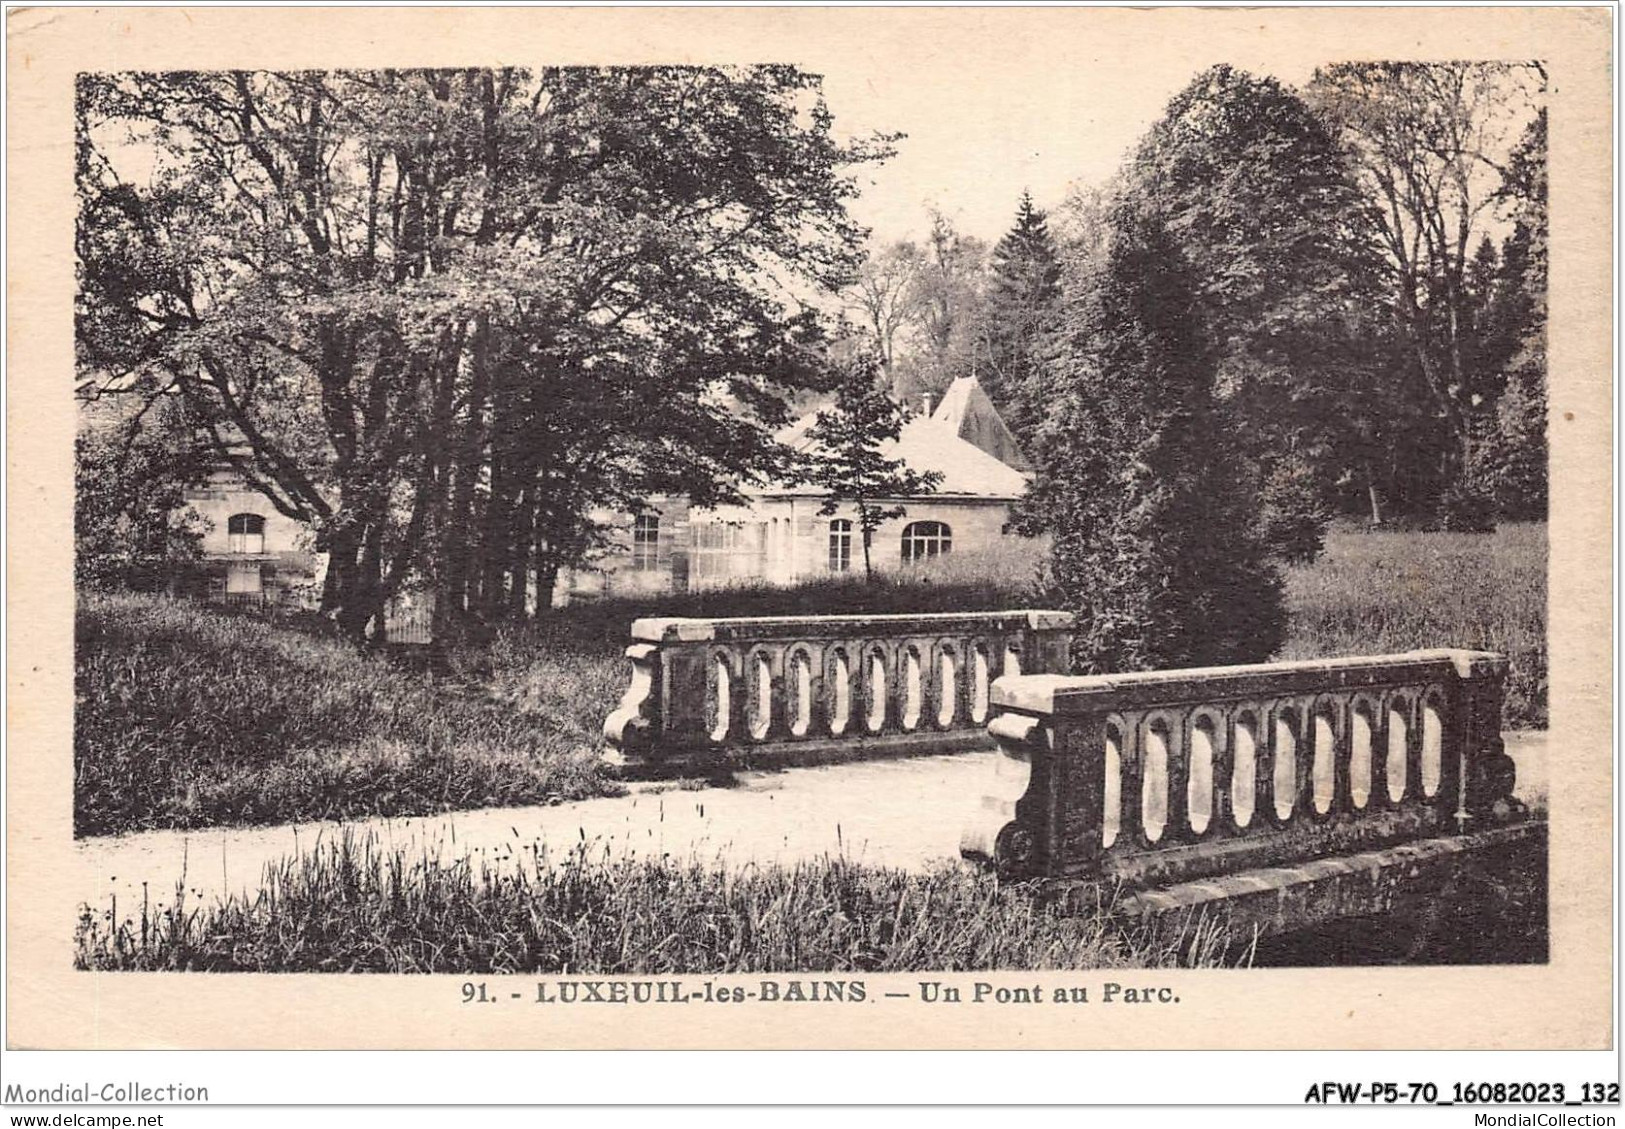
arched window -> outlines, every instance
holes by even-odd
[[[829,569],[833,572],[845,572],[851,570],[852,552],[852,537],[853,525],[849,519],[835,519],[829,523]]]
[[[659,519],[657,515],[644,513],[636,516],[633,529],[632,568],[642,570],[652,570],[658,568],[659,530]]]
[[[906,526],[902,534],[902,558],[905,563],[924,560],[950,551],[952,547],[952,536],[950,527],[945,523],[933,521],[918,521]]]
[[[264,554],[264,533],[265,521],[264,517],[256,514],[240,513],[231,516],[228,520],[228,551],[237,554]]]

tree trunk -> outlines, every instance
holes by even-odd
[[[479,475],[484,436],[485,411],[488,394],[489,325],[485,314],[477,319],[471,364],[471,382],[467,414],[454,458],[455,475],[449,517],[443,532],[443,558],[446,564],[447,616],[463,619],[474,606],[472,582],[475,578],[475,485]]]
[[[560,569],[560,564],[556,553],[538,553],[535,572],[536,600],[533,618],[539,620],[545,618],[552,610],[553,593],[556,586]]]
[[[1371,517],[1371,525],[1376,526],[1383,525],[1379,490],[1374,472],[1368,462],[1365,468],[1367,484],[1367,488]]]
[[[859,514],[863,549],[866,582],[872,582],[873,577],[871,556],[872,530],[867,519],[867,514],[864,507],[860,504]]]
[[[516,622],[523,621],[528,612],[530,583],[535,554],[533,513],[534,507],[531,492],[527,489],[519,492],[511,510],[510,533],[512,541],[510,569],[512,580],[506,617]]]

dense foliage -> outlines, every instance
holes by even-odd
[[[161,401],[128,419],[87,420],[75,439],[75,580],[87,587],[123,587],[149,591],[183,583],[198,558],[206,521],[187,505],[186,492],[203,472],[193,446],[183,405]]]
[[[1361,415],[1370,440],[1372,488],[1413,513],[1436,509],[1452,524],[1475,525],[1486,500],[1491,512],[1536,517],[1544,511],[1544,272],[1530,260],[1544,254],[1545,180],[1544,71],[1537,63],[1343,63],[1318,70],[1304,94],[1344,147],[1364,201],[1359,223],[1377,283],[1374,329],[1383,343],[1381,361],[1372,374],[1373,407]],[[1496,469],[1514,464],[1523,470],[1504,477]],[[1502,403],[1509,390],[1523,404]]]
[[[1545,375],[1546,229],[1544,73],[1535,63],[1344,63],[1324,68],[1299,90],[1222,64],[1202,72],[1173,97],[1108,185],[1078,188],[1047,216],[1026,198],[991,255],[936,214],[926,244],[898,243],[875,249],[853,296],[866,335],[881,341],[896,386],[940,390],[952,377],[977,374],[1026,444],[1049,402],[1042,359],[1070,330],[1068,312],[1087,302],[1125,215],[1164,224],[1190,268],[1197,316],[1212,347],[1217,393],[1234,421],[1230,437],[1256,490],[1275,499],[1259,519],[1284,558],[1311,551],[1329,513],[1480,529],[1498,518],[1539,519],[1546,506]]]
[[[846,212],[857,166],[887,156],[891,137],[840,141],[816,78],[789,66],[83,75],[78,88],[78,352],[82,395],[131,398],[144,432],[86,434],[80,445],[80,568],[83,578],[139,585],[178,568],[198,535],[178,501],[201,456],[232,463],[283,512],[310,527],[327,564],[322,609],[351,640],[379,639],[386,602],[406,584],[434,590],[435,636],[453,646],[464,628],[521,620],[546,605],[556,574],[604,545],[608,522],[654,494],[684,494],[699,505],[735,501],[749,483],[799,470],[775,435],[799,397],[836,383],[830,328],[831,296],[841,292],[896,399],[975,373],[985,382],[1040,471],[1025,526],[1055,534],[1047,576],[1088,618],[1085,666],[1265,656],[1281,632],[1270,562],[1312,561],[1335,513],[1469,532],[1545,516],[1546,484],[1546,122],[1538,64],[1444,62],[1328,65],[1299,90],[1222,65],[1202,72],[1170,101],[1111,182],[1047,214],[1024,195],[1008,232],[991,248],[935,212],[924,240],[869,249]],[[818,422],[835,457],[817,469],[834,505],[856,502],[863,526],[930,484],[878,455],[902,415],[869,381],[849,380]]]
[[[1072,656],[1075,670],[1088,673],[1264,661],[1279,647],[1286,624],[1279,579],[1257,529],[1259,503],[1227,438],[1232,429],[1216,391],[1217,369],[1201,316],[1193,272],[1169,233],[1156,219],[1122,215],[1098,288],[1072,315],[1074,324],[1047,367],[1050,413],[1032,451],[1038,474],[1023,508],[1026,525],[1052,534],[1050,577],[1061,600],[1079,615]]]

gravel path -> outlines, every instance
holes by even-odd
[[[345,833],[371,834],[415,858],[426,852],[443,857],[478,856],[497,859],[528,855],[540,843],[556,858],[584,841],[615,858],[672,855],[679,858],[720,859],[732,865],[794,861],[836,854],[878,865],[919,868],[936,859],[956,857],[960,831],[994,771],[991,752],[740,774],[737,787],[688,790],[637,788],[628,796],[542,806],[482,809],[432,816],[305,824],[155,832],[80,840],[76,854],[81,899],[100,911],[116,893],[122,917],[141,902],[143,881],[153,907],[168,904],[183,873],[190,901],[258,888],[264,867],[302,849]]]

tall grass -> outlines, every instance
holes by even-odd
[[[585,665],[564,661],[542,667],[547,701],[533,710],[516,710],[326,640],[239,616],[223,616],[193,603],[149,596],[86,593],[80,599],[76,627],[75,834],[86,835],[156,828],[324,819],[359,815],[406,814],[577,797],[600,791],[598,728],[622,677],[613,664]]]
[[[735,871],[697,861],[608,859],[584,843],[559,863],[537,866],[432,858],[412,860],[369,839],[348,836],[268,868],[262,887],[253,897],[233,897],[205,909],[187,906],[180,888],[174,907],[120,918],[117,908],[82,912],[75,940],[79,968],[141,970],[634,974],[771,972],[869,972],[1215,965],[1226,959],[1226,938],[1211,927],[1164,933],[1118,931],[1101,912],[1072,914],[1031,886],[1009,886],[982,872],[951,865],[923,874],[868,867],[841,858]]]
[[[1281,659],[1383,653],[1437,647],[1460,647],[1505,653],[1511,661],[1503,723],[1509,728],[1545,727],[1548,715],[1548,655],[1546,631],[1547,541],[1544,524],[1509,524],[1488,535],[1429,532],[1333,532],[1328,538],[1325,554],[1312,565],[1291,568],[1286,575],[1291,629]]]

